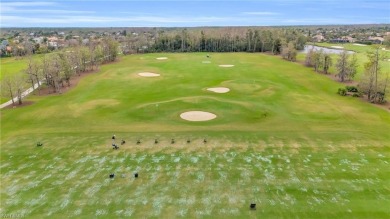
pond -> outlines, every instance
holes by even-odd
[[[345,50],[341,49],[334,49],[321,47],[317,46],[309,45],[305,45],[304,50],[300,51],[302,53],[306,53],[304,54],[308,53],[311,49],[314,49],[316,51],[323,50],[323,52],[335,54],[339,54],[343,52]],[[348,54],[352,54],[356,52],[353,51],[348,51]]]

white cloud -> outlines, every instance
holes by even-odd
[[[10,7],[23,7],[40,6],[48,6],[57,5],[57,3],[55,2],[45,2],[41,1],[43,2],[1,2],[0,4],[1,6]]]
[[[272,12],[262,11],[258,11],[260,12],[244,12],[241,14],[248,15],[280,15],[280,13]]]
[[[304,18],[298,18],[296,19],[284,19],[279,22],[294,25],[292,24],[297,25],[301,24],[305,25],[310,24],[324,24],[322,25],[329,24],[352,24],[356,23],[356,19],[335,18],[312,18],[308,19]],[[370,23],[373,21],[364,20],[362,19],[359,23],[361,24]]]
[[[222,21],[230,20],[232,18],[222,17],[206,17],[208,16],[200,17],[174,17],[152,16],[145,16],[123,17],[94,16],[60,16],[52,17],[49,19],[45,17],[37,17],[15,16],[2,16],[2,26],[19,26],[21,23],[26,24],[31,24],[35,25],[40,26],[47,24],[73,24],[78,25],[82,23],[87,24],[114,24],[118,22],[135,22],[164,24],[175,23],[179,24],[184,23],[208,23]]]
[[[11,7],[1,7],[0,9],[1,13],[6,14],[25,13],[36,13],[55,14],[87,14],[96,13],[93,11],[85,11],[69,10],[65,10],[47,9],[18,9]]]

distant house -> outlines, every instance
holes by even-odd
[[[41,44],[43,41],[43,37],[36,37],[32,39],[34,40],[33,41],[38,44]]]
[[[340,38],[337,38],[333,39],[328,40],[332,43],[346,43],[350,42],[346,39]]]
[[[56,48],[58,47],[58,43],[55,41],[50,41],[49,43],[48,41],[48,46]]]
[[[89,39],[83,39],[82,42],[83,45],[87,45],[89,43]]]
[[[6,55],[10,55],[12,52],[12,47],[7,45],[1,44],[0,45],[0,54],[1,56]]]
[[[58,41],[58,38],[54,36],[50,37],[47,38],[49,42]]]
[[[348,36],[346,37],[342,37],[348,40],[348,42],[352,43],[356,42],[356,39],[352,37]]]
[[[328,40],[333,43],[351,43],[356,42],[356,39],[349,36],[345,36],[343,37],[332,39]]]
[[[320,34],[318,34],[314,36],[313,35],[312,40],[315,42],[323,42],[325,39],[325,37]]]
[[[382,37],[371,37],[371,35],[368,39],[368,41],[369,41],[375,44],[382,44],[384,40],[384,38]]]

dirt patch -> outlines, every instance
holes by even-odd
[[[183,119],[189,121],[207,121],[215,119],[217,117],[215,114],[207,112],[201,111],[189,111],[187,112],[181,113],[180,116]]]
[[[40,89],[36,89],[33,93],[35,95],[42,96],[51,95],[55,95],[65,93],[75,87],[76,87],[80,80],[89,75],[97,72],[99,70],[94,70],[81,73],[80,77],[79,75],[77,75],[73,76],[70,81],[70,85],[69,87],[65,81],[64,86],[65,87],[61,87],[61,93],[55,93],[52,87],[44,87]]]
[[[211,91],[217,93],[226,93],[230,91],[230,89],[225,87],[215,87],[213,88],[207,88],[208,91]]]
[[[356,81],[351,80],[347,81],[341,82],[337,75],[331,74],[321,74],[324,75],[329,78],[335,81],[340,83],[341,84],[342,84],[350,86],[357,86],[358,84],[358,82]]]
[[[140,76],[143,77],[159,77],[160,75],[160,74],[148,72],[142,72],[137,74]]]
[[[155,59],[159,60],[167,60],[169,58],[165,57],[159,57]]]
[[[211,63],[211,61],[202,61],[202,63],[207,64]]]
[[[40,88],[33,91],[30,95],[44,96],[55,95],[61,94],[66,92],[75,87],[81,79],[90,74],[97,72],[97,70],[96,70],[85,72],[80,75],[81,76],[77,75],[70,79],[70,86],[67,86],[67,83],[64,83],[64,85],[61,89],[61,93],[56,93],[54,92],[52,87],[47,87],[44,82],[43,84]],[[31,105],[35,102],[31,101],[24,101],[20,106],[16,101],[14,105],[10,105],[4,108],[5,109],[17,108]]]
[[[368,45],[355,43],[352,45],[361,46],[366,46]]]
[[[22,103],[20,106],[16,100],[15,105],[12,105],[12,104],[4,108],[5,109],[10,109],[23,107],[28,106],[34,104],[34,102],[32,101],[22,101]]]
[[[234,65],[226,64],[222,65],[219,65],[219,67],[229,68],[230,67],[234,67]]]
[[[120,102],[118,100],[114,99],[95,99],[97,100],[92,100],[84,103],[70,104],[68,106],[73,112],[73,116],[75,117],[80,116],[84,113],[85,113],[89,110],[96,109],[94,108],[101,107],[108,107],[118,105]]]

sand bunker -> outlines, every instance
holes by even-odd
[[[146,77],[159,77],[160,75],[160,74],[148,72],[141,72],[143,73],[138,73],[139,76]]]
[[[219,67],[233,67],[235,65],[219,65]]]
[[[183,119],[189,121],[206,121],[214,119],[217,117],[215,114],[207,112],[201,111],[189,111],[187,112],[181,113],[180,116]]]
[[[368,46],[364,44],[355,43],[352,45],[361,46]]]
[[[169,58],[166,57],[159,57],[155,59],[159,60],[165,60]]]
[[[206,90],[211,91],[217,93],[226,93],[230,91],[230,89],[225,87],[215,87],[213,88],[209,88]]]
[[[208,64],[212,62],[210,61],[202,61],[202,63]]]
[[[343,49],[345,47],[339,46],[331,46],[332,48]]]

